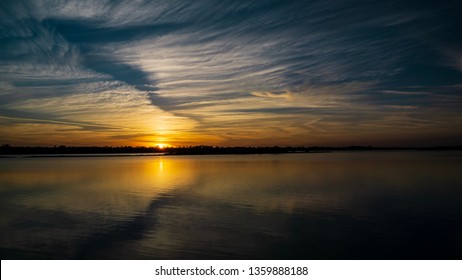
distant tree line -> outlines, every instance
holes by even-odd
[[[144,147],[140,146],[136,147],[128,146],[66,146],[63,145],[50,147],[37,146],[33,147],[29,146],[18,146],[2,145],[0,148],[0,154],[67,154],[98,154],[121,153],[155,153],[164,152],[158,147]]]
[[[268,147],[225,147],[201,145],[193,146],[167,147],[162,148],[157,146],[153,147],[135,146],[137,147],[127,146],[59,146],[47,147],[37,146],[33,147],[27,146],[12,146],[5,144],[0,146],[0,155],[33,155],[56,154],[129,154],[155,154],[178,155],[236,154],[271,154],[294,153],[313,153],[339,151],[367,151],[412,150],[462,150],[462,146],[445,146],[418,148],[406,147],[384,147],[362,146],[347,146],[339,147],[317,146],[303,147],[305,146],[287,147],[274,146]]]

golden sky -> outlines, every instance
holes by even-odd
[[[35,1],[13,1],[0,5],[0,144],[21,145],[133,145],[152,146],[163,144],[175,146],[200,144],[234,146],[313,145],[371,145],[392,146],[461,145],[462,139],[462,43],[459,22],[461,4],[454,2],[446,5],[416,1],[390,1],[365,4],[359,1],[221,1],[215,4],[204,1],[170,1],[162,4],[155,2],[56,1],[50,4]]]

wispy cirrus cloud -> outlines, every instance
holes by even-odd
[[[66,129],[98,134],[101,139],[151,141],[145,139],[174,139],[179,143],[196,142],[207,138],[214,143],[239,143],[239,139],[247,143],[291,143],[327,143],[332,139],[353,139],[365,134],[369,140],[383,138],[383,131],[396,135],[403,130],[421,130],[436,131],[443,121],[452,123],[451,129],[458,126],[461,118],[456,108],[460,103],[460,52],[453,47],[449,53],[448,46],[461,46],[457,30],[459,4],[453,3],[444,6],[429,2],[400,1],[363,3],[356,1],[320,1],[316,2],[267,0],[254,2],[244,1],[107,1],[31,1],[3,2],[0,7],[0,89],[0,112],[7,127],[32,124],[67,125]],[[451,63],[441,63],[444,55],[452,57]],[[1,134],[14,139],[6,128]]]

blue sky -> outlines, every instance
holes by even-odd
[[[0,1],[0,142],[15,145],[153,145],[163,143],[174,145],[206,144],[217,145],[458,145],[462,144],[462,12],[462,1],[288,1]]]

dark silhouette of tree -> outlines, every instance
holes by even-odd
[[[11,146],[7,144],[0,145],[0,155],[60,155],[64,156],[93,155],[144,155],[203,155],[226,154],[271,154],[294,153],[315,153],[341,151],[378,151],[401,150],[462,150],[462,146],[445,146],[418,148],[408,147],[383,147],[361,146],[330,147],[324,146],[314,146],[306,147],[302,146],[290,147],[281,147],[277,146],[267,147],[225,147],[201,145],[193,146],[168,147],[160,148],[159,146],[153,147],[149,147],[139,146],[135,147],[129,146],[80,146],[74,147],[62,145],[51,147],[46,147],[38,146],[34,147],[16,146]]]

